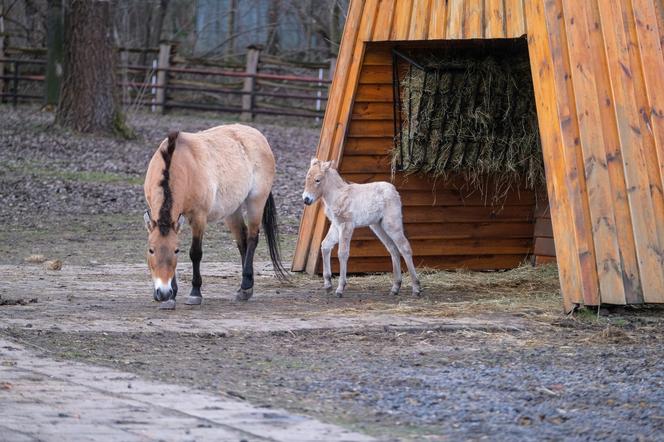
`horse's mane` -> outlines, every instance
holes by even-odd
[[[172,193],[169,185],[171,160],[176,146],[176,142],[179,132],[177,131],[171,131],[168,135],[168,141],[166,149],[160,151],[164,162],[163,177],[160,183],[163,193],[163,201],[159,212],[159,216],[157,222],[161,235],[167,235],[173,223],[171,215],[171,211],[173,203]]]

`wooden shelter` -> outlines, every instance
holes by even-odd
[[[317,153],[318,159],[337,159],[342,176],[353,182],[390,180],[390,156],[395,131],[393,104],[393,47],[480,44],[499,44],[504,39],[527,39],[550,206],[536,204],[532,192],[510,194],[500,211],[484,204],[476,195],[466,195],[459,183],[434,184],[428,177],[395,175],[394,182],[402,194],[406,231],[413,244],[416,265],[443,268],[499,269],[516,266],[534,251],[541,261],[553,256],[553,239],[566,311],[575,305],[664,303],[664,155],[664,16],[661,0],[393,0],[351,0]],[[292,267],[294,271],[320,272],[320,244],[328,227],[320,204],[305,208]],[[348,270],[357,272],[390,270],[389,259],[376,239],[363,228],[354,236]]]

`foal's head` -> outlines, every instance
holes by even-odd
[[[312,158],[306,178],[304,191],[302,196],[305,204],[310,205],[314,203],[321,195],[325,188],[327,172],[334,166],[334,161],[328,161],[322,162],[316,158]]]
[[[177,284],[175,276],[177,261],[177,256],[179,252],[179,241],[178,234],[184,222],[184,218],[181,214],[176,222],[160,219],[156,221],[151,219],[149,212],[145,212],[144,217],[145,222],[148,233],[148,240],[147,261],[154,284],[154,290],[153,295],[155,300],[160,301],[168,300],[175,297],[177,293]]]

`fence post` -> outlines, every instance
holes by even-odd
[[[166,108],[167,86],[168,71],[167,70],[170,66],[171,43],[160,43],[159,50],[158,63],[156,96],[157,110],[164,113]]]
[[[18,79],[19,71],[19,63],[18,61],[14,61],[13,82],[13,105],[14,109],[17,106],[18,102],[18,85],[19,77]]]
[[[5,57],[4,46],[5,38],[4,31],[5,33],[4,18],[4,1],[0,5],[0,59],[3,59]],[[0,77],[4,76],[5,72],[5,65],[3,61],[0,61]],[[4,78],[0,78],[0,94],[4,93],[4,87],[5,83]],[[4,102],[4,97],[0,97],[0,101]]]
[[[246,58],[246,67],[245,72],[250,76],[245,77],[243,89],[242,102],[242,106],[241,121],[249,121],[253,120],[254,94],[254,90],[256,81],[255,76],[257,72],[258,64],[260,53],[260,47],[252,45],[247,48],[248,50]]]

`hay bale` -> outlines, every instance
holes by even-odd
[[[506,194],[513,185],[538,190],[544,188],[545,178],[533,89],[527,52],[498,58],[491,55],[457,54],[429,55],[418,61],[425,69],[409,66],[399,85],[400,90],[402,126],[396,137],[392,160],[393,172],[426,173],[436,177],[446,178],[450,173],[462,173],[472,186],[487,194],[486,184],[489,176],[493,187],[490,196],[495,200]]]

